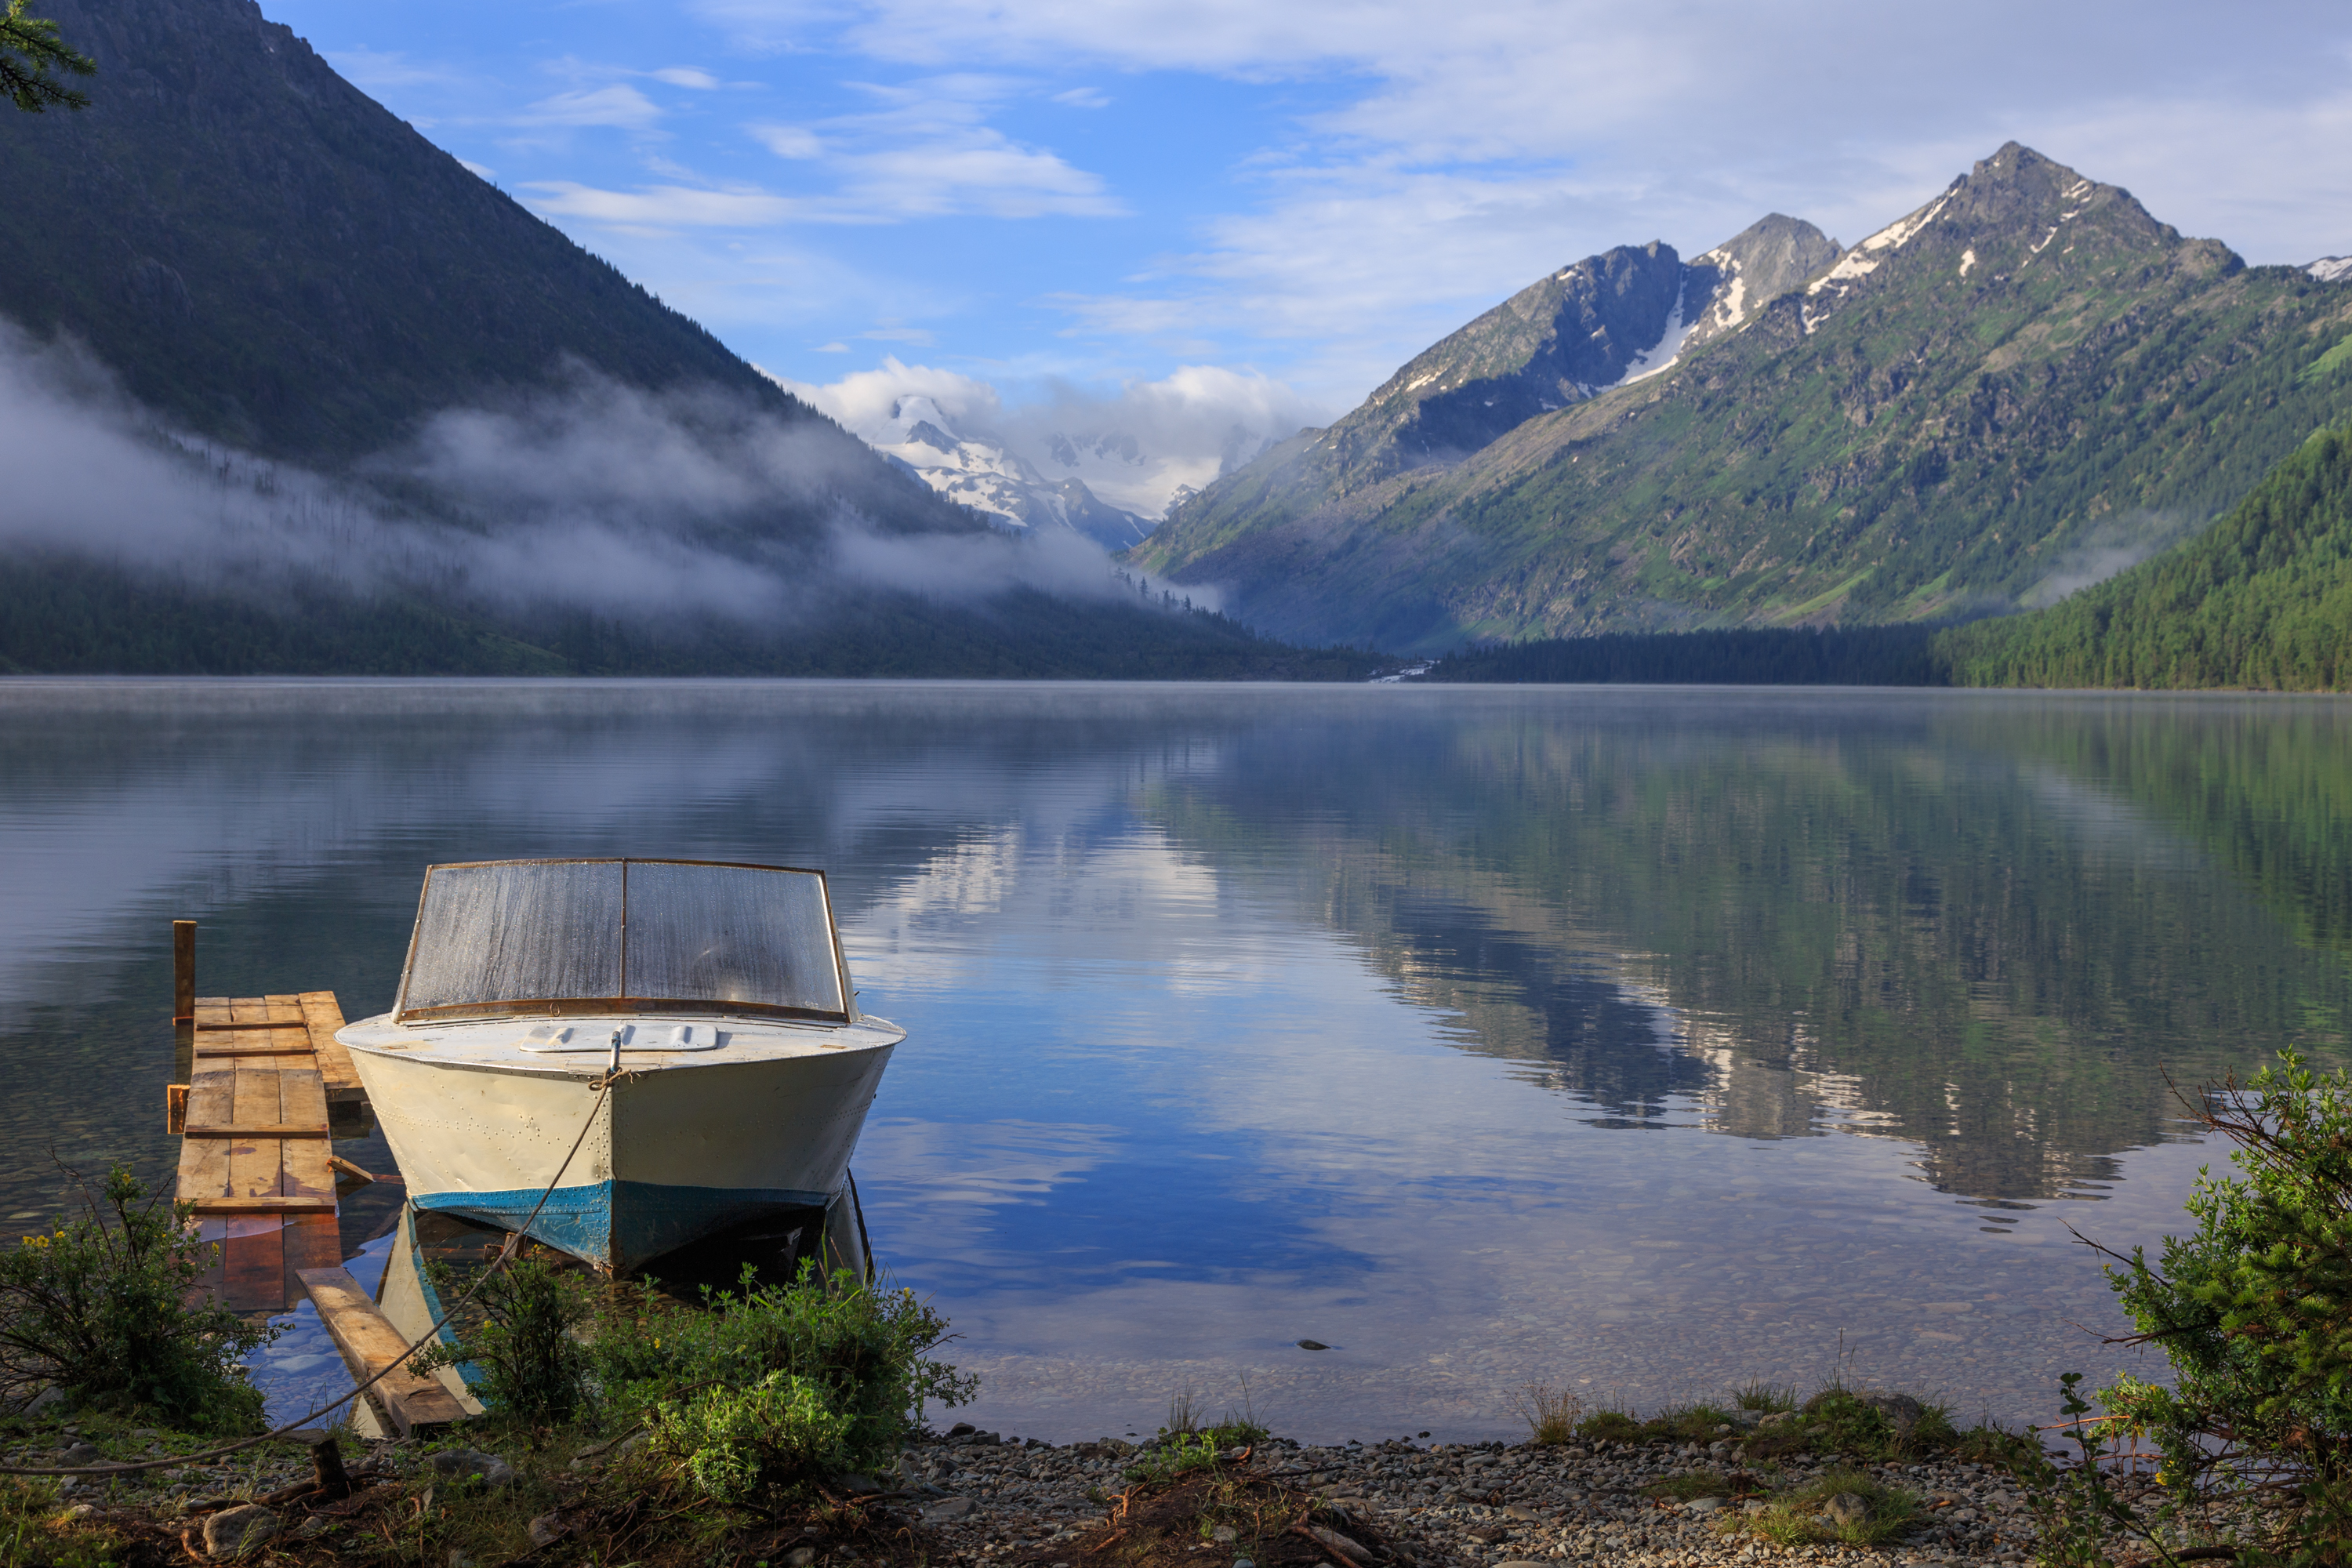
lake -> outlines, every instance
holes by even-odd
[[[0,1103],[0,1215],[31,1230],[113,1158],[167,1177],[171,919],[198,919],[200,989],[241,994],[331,987],[354,1019],[389,1005],[427,862],[543,855],[671,856],[815,865],[828,869],[863,1006],[907,1027],[855,1163],[877,1253],[953,1320],[986,1427],[1057,1440],[1152,1431],[1180,1393],[1305,1438],[1509,1436],[1528,1384],[1639,1408],[1760,1379],[1811,1388],[1831,1373],[1939,1396],[1964,1420],[2047,1415],[2060,1372],[2157,1368],[2100,1341],[2121,1325],[2081,1233],[2118,1247],[2161,1237],[2204,1161],[2171,1089],[2250,1071],[2296,1040],[2326,1066],[2344,1059],[2352,918],[2352,708],[2335,700],[1825,690],[777,683],[11,680],[0,688],[0,1022],[14,1091]],[[383,1234],[397,1197],[379,1186],[345,1204],[347,1248]],[[389,1170],[376,1139],[338,1149]]]

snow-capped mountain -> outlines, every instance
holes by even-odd
[[[885,457],[948,498],[982,512],[1011,531],[1066,527],[1115,552],[1139,542],[1155,524],[1131,511],[1103,502],[1079,477],[1048,479],[1000,438],[984,430],[961,430],[930,396],[908,395],[896,399],[887,423],[878,429],[859,432]]]
[[[1235,421],[1225,431],[1213,452],[1202,448],[1179,456],[1154,447],[1127,429],[1045,430],[1029,443],[1037,466],[1053,477],[1082,479],[1098,498],[1143,517],[1148,531],[1173,504],[1224,474],[1240,468],[1293,433],[1293,426],[1256,430]]]
[[[2352,257],[2324,257],[2309,265],[2305,270],[2315,280],[2326,282],[2352,281]]]

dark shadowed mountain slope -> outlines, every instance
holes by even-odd
[[[2352,330],[2352,288],[2285,268],[2249,269],[2218,241],[2185,239],[2130,197],[2013,144],[1778,298],[1743,299],[1740,322],[1689,345],[1667,370],[1521,422],[1470,454],[1343,489],[1318,482],[1308,434],[1188,500],[1137,554],[1139,563],[1175,582],[1221,583],[1243,616],[1289,637],[1374,637],[1395,648],[1440,648],[1463,640],[1734,625],[1853,624],[1921,619],[2040,600],[2205,525],[2352,397],[2352,367],[2326,357]]]
[[[0,144],[0,309],[37,333],[61,328],[79,336],[138,397],[209,437],[279,458],[349,456],[390,445],[430,410],[550,380],[567,355],[632,385],[709,383],[789,412],[793,402],[709,335],[473,174],[340,77],[288,27],[267,21],[252,0],[51,0],[41,7],[100,67],[87,111],[11,118]]]

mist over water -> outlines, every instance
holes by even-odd
[[[66,554],[117,566],[142,579],[249,595],[324,592],[362,598],[397,593],[459,607],[581,609],[688,632],[709,617],[772,630],[819,618],[841,589],[878,589],[971,605],[1021,588],[1108,600],[1122,594],[1100,547],[1066,530],[1013,540],[972,523],[961,531],[909,532],[902,521],[920,488],[882,470],[851,437],[818,420],[789,421],[737,395],[707,388],[649,393],[575,366],[558,390],[499,395],[434,416],[410,438],[331,474],[271,460],[182,433],[128,399],[103,369],[69,342],[43,343],[0,320],[0,457],[14,476],[0,520],[0,552]],[[908,486],[894,518],[875,487]]]
[[[1966,1418],[2047,1415],[2059,1373],[2127,1364],[2091,1332],[2116,1322],[2094,1261],[2065,1226],[2124,1247],[2171,1228],[2200,1162],[2165,1085],[2252,1069],[2290,1039],[2342,1058],[2352,926],[2326,891],[2347,882],[2332,805],[2352,774],[2352,727],[2338,702],[1993,694],[737,683],[19,682],[0,685],[0,1030],[18,1086],[0,1115],[0,1215],[27,1223],[64,1195],[50,1158],[167,1171],[169,919],[200,919],[200,988],[242,994],[328,986],[355,1018],[388,1003],[426,862],[543,854],[675,855],[823,866],[829,871],[864,1007],[907,1026],[856,1163],[880,1257],[952,1318],[990,1427],[1057,1439],[1150,1429],[1186,1384],[1305,1437],[1508,1435],[1511,1394],[1533,1379],[1640,1405],[1832,1372],[1937,1394]],[[347,1248],[381,1231],[394,1200],[374,1188],[346,1205]]]

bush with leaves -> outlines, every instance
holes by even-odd
[[[929,1355],[949,1339],[945,1320],[908,1290],[871,1288],[845,1269],[825,1277],[808,1263],[790,1286],[759,1286],[748,1268],[736,1292],[706,1292],[702,1311],[675,1310],[648,1293],[635,1311],[609,1318],[593,1342],[597,1381],[611,1405],[643,1411],[656,1452],[678,1462],[698,1489],[725,1501],[746,1501],[803,1490],[829,1474],[885,1469],[919,1428],[928,1402],[952,1407],[971,1396],[977,1381]]]
[[[2207,1131],[2231,1144],[2235,1178],[2201,1173],[2186,1207],[2198,1223],[2190,1235],[2166,1237],[2158,1265],[2137,1248],[2106,1272],[2137,1332],[2123,1342],[2158,1345],[2172,1363],[2176,1387],[2125,1375],[2100,1394],[2110,1426],[2151,1439],[2164,1456],[2160,1473],[2169,1500],[2154,1521],[2111,1513],[2114,1527],[2162,1543],[2157,1532],[2211,1534],[2211,1517],[2227,1504],[2258,1504],[2278,1522],[2267,1540],[2242,1542],[2248,1558],[2307,1568],[2352,1563],[2352,1079],[2315,1073],[2293,1050],[2242,1086],[2230,1081],[2201,1095],[2191,1108]]]
[[[15,1247],[0,1249],[0,1396],[19,1401],[43,1383],[55,1384],[90,1406],[127,1413],[148,1408],[176,1427],[221,1432],[244,1432],[257,1426],[265,1397],[247,1378],[242,1362],[277,1332],[247,1322],[225,1308],[190,1304],[196,1284],[215,1259],[215,1247],[188,1228],[189,1210],[173,1208],[118,1163],[79,1218],[58,1220],[48,1234],[24,1237]]]
[[[590,1296],[578,1279],[548,1258],[520,1257],[483,1279],[473,1300],[482,1309],[482,1322],[455,1343],[438,1344],[418,1354],[410,1364],[418,1372],[470,1363],[480,1374],[472,1390],[488,1411],[541,1430],[562,1425],[580,1414],[588,1398],[592,1352],[577,1332],[594,1314]],[[436,1263],[428,1270],[436,1288],[446,1292],[457,1281],[446,1265]]]

